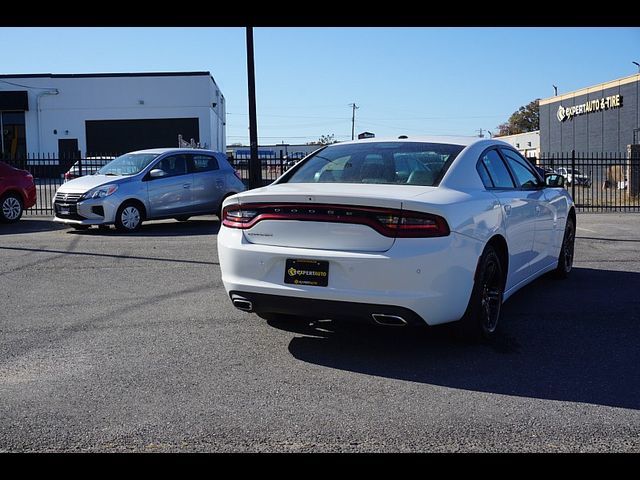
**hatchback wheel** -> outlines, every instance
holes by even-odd
[[[503,299],[505,280],[504,273],[499,256],[492,246],[488,244],[479,262],[477,276],[466,312],[458,324],[459,331],[467,338],[475,339],[482,338],[489,340],[495,336],[498,327]]]
[[[21,198],[17,195],[13,193],[9,193],[0,199],[0,220],[5,223],[12,223],[16,222],[21,218],[23,211],[23,206]]]
[[[143,220],[143,215],[141,209],[137,204],[131,202],[123,203],[118,210],[116,215],[115,226],[118,231],[125,232],[133,232],[139,230]]]

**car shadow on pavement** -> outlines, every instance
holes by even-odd
[[[32,233],[49,231],[60,230],[67,228],[65,225],[54,222],[51,220],[43,218],[30,219],[29,217],[23,217],[15,223],[5,224],[7,223],[0,223],[0,235],[10,235]]]
[[[290,353],[299,360],[332,368],[397,379],[469,390],[543,399],[589,403],[623,408],[640,409],[640,296],[640,273],[575,268],[566,282],[544,276],[514,295],[503,307],[502,335],[492,344],[467,343],[455,338],[450,327],[419,328],[385,327],[326,322],[287,324],[269,322],[272,326],[302,334],[292,339],[289,346]]]
[[[138,231],[134,232],[118,232],[112,225],[108,228],[104,229],[92,227],[87,230],[80,230],[70,229],[68,233],[75,235],[85,235],[89,236],[94,235],[117,235],[127,237],[162,237],[181,236],[214,235],[218,233],[220,228],[220,222],[216,216],[209,218],[196,218],[181,222],[172,220],[168,221],[150,221],[143,223]]]

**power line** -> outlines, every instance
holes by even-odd
[[[261,117],[267,117],[290,118],[294,119],[303,118],[320,119],[337,120],[348,120],[348,117],[333,117],[319,116],[297,115],[290,115],[268,114],[260,114]],[[227,115],[247,116],[249,114],[243,113],[227,112]]]

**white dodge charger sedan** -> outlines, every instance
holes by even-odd
[[[502,303],[519,289],[550,270],[565,278],[572,268],[576,222],[575,208],[559,174],[542,178],[536,169],[511,146],[498,140],[446,137],[404,138],[388,140],[372,139],[328,145],[305,158],[270,185],[231,196],[224,201],[218,248],[223,284],[234,306],[267,319],[359,319],[386,325],[435,325],[455,321],[468,335],[489,338],[496,334]]]

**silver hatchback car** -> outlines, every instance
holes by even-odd
[[[244,191],[245,187],[223,153],[199,149],[162,148],[130,152],[114,159],[93,174],[74,179],[62,185],[57,191],[54,198],[54,221],[67,224],[77,229],[86,229],[93,225],[114,225],[120,231],[132,232],[140,228],[142,221],[152,219],[173,218],[183,221],[194,215],[216,214],[220,217],[220,211],[223,200],[230,195]]]

